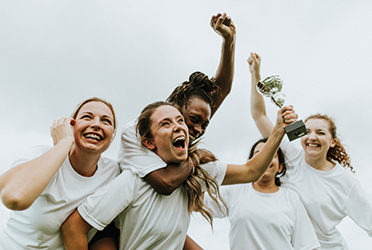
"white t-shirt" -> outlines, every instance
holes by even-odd
[[[262,193],[255,190],[250,182],[249,184],[244,184],[221,187],[220,192],[222,198],[226,203],[229,210],[228,217],[231,225],[229,234],[230,248],[232,250],[258,249],[265,250],[288,250],[292,249],[299,250],[305,250],[314,249],[320,246],[309,218],[297,194],[293,191],[285,188],[280,188],[276,193]],[[221,202],[221,207],[224,213],[221,212],[214,201],[205,193],[205,203],[212,209],[214,218],[222,218],[227,216],[226,210]]]
[[[286,157],[287,171],[286,175],[282,178],[283,187],[289,188],[297,192],[309,215],[314,227],[315,231],[323,249],[330,249],[334,250],[343,249],[348,249],[346,242],[336,227],[346,216],[349,216],[356,224],[362,228],[372,237],[372,200],[370,195],[364,190],[359,182],[353,175],[350,170],[346,169],[337,163],[333,169],[329,171],[321,171],[314,168],[306,163],[304,150],[293,145],[285,138],[280,146]]]
[[[142,147],[140,142],[136,134],[136,127],[137,119],[126,124],[122,131],[121,136],[121,141],[120,148],[118,156],[118,161],[120,165],[121,169],[130,168],[133,172],[137,173],[141,178],[152,172],[158,169],[165,168],[167,165],[163,160],[152,151],[146,149]]]
[[[5,224],[0,227],[0,250],[47,249],[64,249],[60,230],[60,226],[73,211],[84,201],[86,197],[94,193],[121,173],[117,162],[105,157],[101,157],[97,165],[97,170],[93,177],[84,177],[75,172],[70,163],[68,156],[43,192],[28,209],[21,211],[11,211],[10,215]],[[32,148],[29,153],[15,162],[13,166],[34,159],[48,151],[52,147],[46,146],[38,146]]]
[[[170,249],[174,250],[183,248],[184,243],[190,219],[188,212],[188,196],[183,186],[178,187],[170,196],[159,195],[144,179],[139,177],[137,173],[133,173],[130,169],[124,169],[124,171],[114,180],[102,189],[87,199],[78,209],[79,213],[90,225],[99,230],[101,230],[106,226],[118,215],[116,221],[117,225],[120,229],[120,250],[131,249],[146,249],[159,250]],[[226,172],[227,165],[216,162],[212,162],[201,166],[221,185]],[[205,191],[205,185],[201,186]]]

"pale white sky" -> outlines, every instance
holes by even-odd
[[[219,12],[226,12],[233,20],[237,29],[236,66],[233,90],[212,120],[204,139],[204,146],[210,149],[224,162],[236,163],[245,161],[250,147],[260,136],[249,114],[249,95],[250,75],[246,61],[250,52],[256,52],[262,56],[262,77],[278,73],[282,77],[287,98],[302,118],[317,112],[327,113],[335,118],[343,143],[347,145],[357,177],[370,194],[372,193],[371,170],[372,147],[369,142],[372,119],[371,106],[372,80],[372,41],[371,24],[372,2],[367,0],[347,1],[343,0],[333,1],[315,0],[303,1],[277,0],[251,1],[245,0],[167,1],[45,1],[0,1],[0,109],[2,140],[0,147],[2,154],[0,173],[4,172],[19,155],[33,145],[52,143],[48,130],[54,119],[69,115],[80,101],[93,96],[105,98],[114,105],[119,118],[119,130],[129,121],[135,118],[146,104],[166,98],[176,85],[186,80],[191,73],[198,70],[213,76],[217,68],[220,54],[221,39],[209,26],[210,17]],[[208,224],[200,218],[193,220],[188,233],[206,249],[228,249],[228,223],[222,220],[216,222],[213,236]],[[351,249],[366,250],[371,248],[372,240],[349,219],[339,226]],[[118,135],[106,155],[115,158],[119,147]],[[274,120],[277,108],[267,100],[268,113]],[[9,211],[0,206],[0,223],[4,221]]]

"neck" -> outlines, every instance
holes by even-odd
[[[306,155],[305,156],[305,161],[312,167],[318,170],[324,171],[328,171],[332,169],[335,165],[335,164],[327,160],[325,156],[320,158],[312,158]]]
[[[86,177],[90,177],[93,176],[97,169],[97,164],[100,158],[101,154],[85,152],[82,151],[73,146],[69,154],[69,157],[70,163],[74,170],[79,174]]]
[[[261,180],[257,182],[252,184],[253,188],[257,191],[263,193],[274,193],[278,191],[279,189],[279,188],[275,183],[275,179],[272,180],[267,182]]]

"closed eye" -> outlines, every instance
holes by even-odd
[[[112,121],[110,119],[106,118],[105,118],[101,120],[103,121],[103,122],[108,124],[111,125],[112,125]]]

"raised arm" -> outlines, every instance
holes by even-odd
[[[0,176],[0,193],[3,204],[8,208],[14,210],[24,210],[31,206],[34,201],[38,198],[47,186],[66,158],[74,142],[73,130],[70,124],[75,121],[67,117],[62,119],[56,120],[51,127],[51,133],[55,146],[45,153],[34,159],[15,166]]]
[[[268,138],[274,126],[269,119],[266,114],[265,104],[263,96],[257,92],[256,85],[261,79],[260,73],[261,57],[255,53],[251,53],[250,57],[248,59],[249,68],[251,73],[251,115],[255,122],[258,129],[263,137]]]
[[[232,85],[234,73],[234,67],[235,45],[235,38],[236,30],[234,25],[231,19],[224,14],[217,13],[219,14],[212,16],[211,21],[211,27],[223,38],[220,61],[215,77],[216,84],[221,88],[221,92],[214,94],[214,102],[215,104],[211,111],[211,118],[217,110],[219,108],[223,101],[230,92]]]
[[[233,184],[254,182],[258,181],[268,168],[271,164],[274,157],[285,134],[284,129],[285,126],[296,121],[298,116],[293,110],[293,106],[285,106],[280,110],[278,111],[277,120],[268,140],[262,150],[251,159],[247,163],[243,165],[236,165],[228,164],[226,173],[224,181],[223,180],[222,185],[226,185]],[[286,119],[286,123],[282,120]]]

